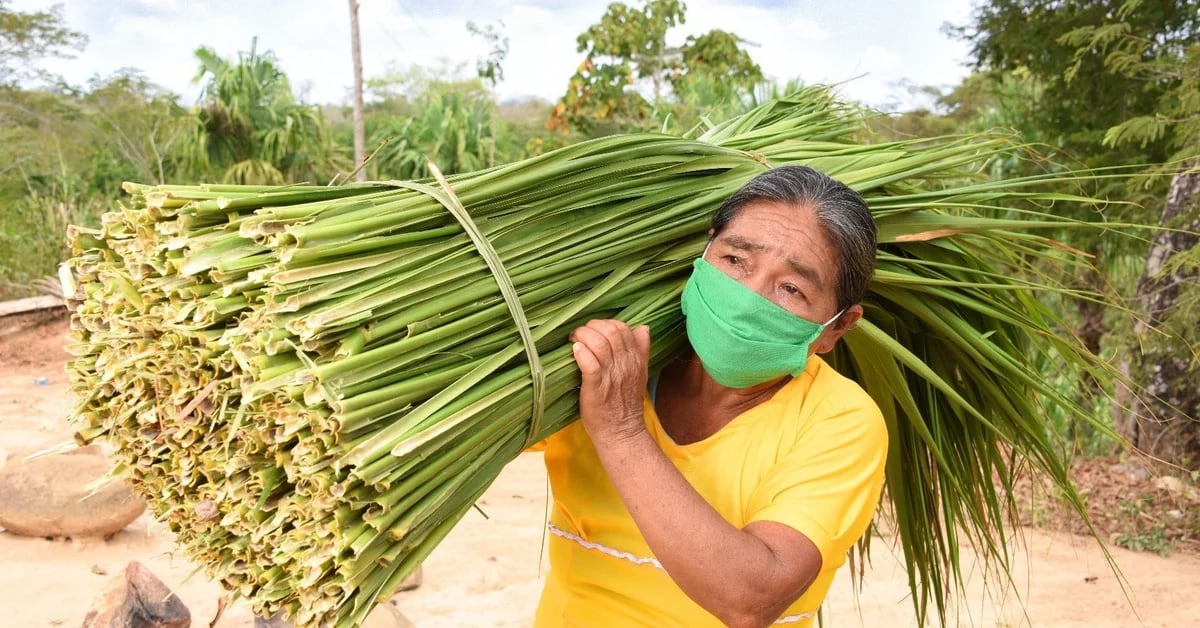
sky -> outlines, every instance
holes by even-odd
[[[884,109],[905,108],[919,102],[903,85],[954,85],[967,74],[968,46],[940,32],[944,23],[965,24],[971,13],[971,0],[687,0],[686,23],[668,32],[668,44],[679,45],[688,37],[716,28],[733,32],[750,43],[746,47],[770,80],[838,84],[841,95]],[[153,82],[193,101],[197,97],[195,49],[206,44],[228,59],[249,48],[255,36],[259,50],[271,50],[305,101],[327,104],[349,103],[352,80],[348,2],[344,0],[66,0],[61,6],[68,26],[89,36],[87,47],[73,59],[50,61],[42,65],[77,85],[124,68],[136,68]],[[610,0],[497,0],[490,2],[471,0],[360,0],[359,14],[365,77],[369,78],[415,64],[472,73],[475,61],[486,54],[485,45],[466,31],[466,22],[500,25],[511,46],[503,66],[504,80],[495,89],[501,101],[532,96],[556,100],[583,57],[576,50],[576,37],[602,16]],[[14,0],[9,7],[19,11],[43,10],[53,3],[45,0]]]

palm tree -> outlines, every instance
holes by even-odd
[[[259,53],[254,41],[249,52],[240,53],[236,63],[223,59],[212,48],[202,47],[194,52],[200,63],[200,69],[194,80],[204,84],[191,141],[190,164],[197,174],[233,183],[281,184],[286,182],[311,181],[331,176],[335,170],[333,145],[319,108],[298,101],[293,94],[288,78],[270,51]]]
[[[373,159],[373,172],[380,178],[420,178],[428,176],[427,163],[431,160],[447,173],[460,173],[489,168],[497,163],[497,145],[502,128],[496,118],[495,107],[487,92],[445,86],[433,88],[420,96],[414,104],[412,116],[388,118],[372,133],[369,144],[379,147]]]

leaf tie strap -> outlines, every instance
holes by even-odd
[[[492,273],[522,341],[529,364],[532,383],[532,416],[524,447],[527,448],[532,445],[541,429],[545,404],[545,375],[527,317],[518,297],[516,289],[497,252],[475,223],[436,165],[431,162],[427,166],[442,190],[424,184],[406,181],[386,181],[387,185],[411,189],[425,194],[437,200],[459,222]]]

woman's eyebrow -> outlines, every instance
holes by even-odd
[[[735,235],[728,235],[722,239],[729,245],[735,249],[762,252],[767,250],[766,245],[749,240],[741,236]]]
[[[809,281],[818,290],[823,289],[824,285],[819,273],[812,267],[805,265],[789,256],[786,260],[790,268],[795,272]]]
[[[823,289],[824,285],[820,273],[813,267],[804,264],[789,256],[786,261],[790,268],[799,275],[807,280],[817,289]],[[764,244],[750,240],[742,236],[731,234],[720,238],[724,243],[737,250],[764,252],[769,248]]]

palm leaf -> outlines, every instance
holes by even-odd
[[[107,216],[103,233],[78,232],[70,268],[82,293],[75,303],[80,356],[72,366],[82,397],[80,439],[109,438],[157,515],[169,521],[193,556],[254,600],[262,612],[289,609],[305,622],[353,623],[417,565],[529,438],[544,438],[575,418],[578,378],[565,335],[586,317],[612,316],[653,326],[655,364],[681,350],[678,298],[691,259],[702,251],[711,212],[747,179],[773,164],[804,163],[824,169],[864,194],[880,226],[879,268],[863,320],[830,355],[832,365],[861,383],[882,408],[890,433],[887,490],[918,616],[944,618],[963,582],[958,560],[963,539],[1003,574],[1010,567],[1006,524],[1015,509],[1015,475],[1029,467],[1049,478],[1082,517],[1084,510],[1048,425],[1051,414],[1092,420],[1071,392],[1052,387],[1036,369],[1049,364],[1076,382],[1111,380],[1114,371],[1069,336],[1040,296],[1101,300],[1054,283],[1039,265],[1084,265],[1088,261],[1037,232],[1097,227],[1053,216],[1054,203],[1083,198],[1073,190],[1081,178],[1104,175],[1057,173],[1003,182],[984,176],[987,160],[1027,150],[1001,137],[977,136],[873,145],[856,143],[865,115],[812,87],[758,107],[693,139],[651,135],[615,136],[582,143],[509,165],[455,175],[447,190],[411,180],[343,187],[131,186],[128,209]],[[545,378],[544,422],[532,427],[531,369],[489,268],[450,212],[464,208],[507,269],[528,319]],[[412,170],[424,132],[480,119],[451,98],[428,117],[397,127],[413,134],[386,160]],[[148,429],[145,415],[188,405],[200,390],[207,401],[203,423]],[[429,145],[466,164],[479,146],[469,135],[439,136]],[[227,501],[219,527],[196,517],[196,504],[218,489]],[[179,346],[189,347],[188,369],[173,360]],[[182,479],[164,484],[164,469]],[[263,174],[247,161],[246,176]]]

